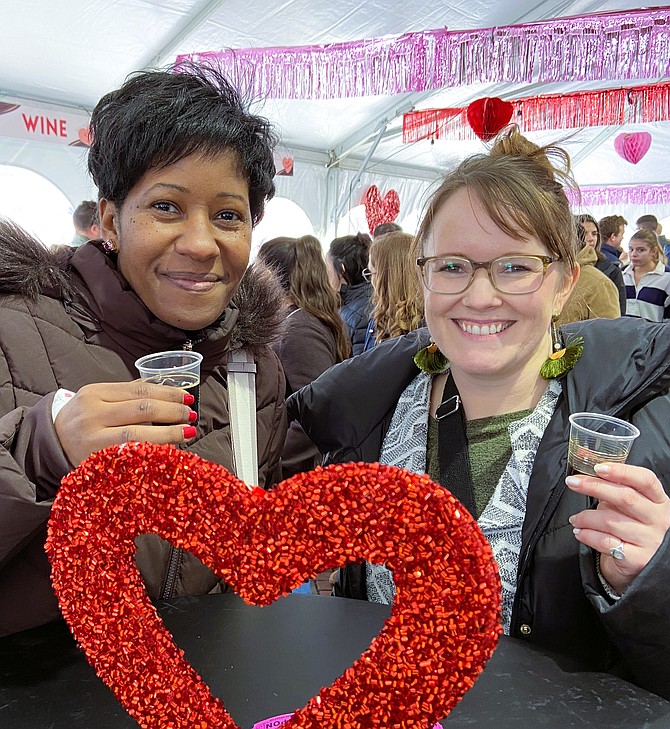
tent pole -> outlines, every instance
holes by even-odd
[[[387,121],[380,127],[372,144],[366,154],[358,170],[349,185],[349,189],[348,193],[344,194],[336,208],[331,219],[334,223],[338,220],[345,208],[353,192],[354,188],[362,176],[387,127]]]

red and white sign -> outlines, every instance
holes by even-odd
[[[62,144],[70,146],[89,147],[89,114],[58,110],[53,108],[31,106],[18,102],[0,101],[0,136]]]

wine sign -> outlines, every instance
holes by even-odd
[[[63,480],[52,509],[47,544],[54,588],[65,618],[92,666],[142,728],[188,729],[198,727],[238,728],[220,700],[214,697],[174,643],[148,597],[134,560],[136,535],[153,532],[198,556],[250,604],[267,605],[320,572],[353,561],[384,563],[393,571],[397,592],[391,615],[362,657],[298,711],[294,710],[284,729],[345,726],[351,729],[402,726],[406,729],[425,729],[446,716],[476,679],[495,648],[500,632],[500,581],[491,548],[473,518],[449,492],[424,476],[381,464],[339,464],[296,475],[267,493],[258,487],[251,490],[222,467],[171,446],[137,443],[110,447],[88,458]]]
[[[0,136],[39,141],[64,145],[82,147],[88,147],[90,142],[88,133],[89,117],[85,114],[80,114],[58,110],[54,108],[44,108],[27,105],[20,102],[4,102],[0,103]]]

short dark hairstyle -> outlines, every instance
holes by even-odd
[[[628,223],[624,217],[620,215],[613,215],[604,217],[599,221],[598,226],[600,230],[601,238],[603,243],[606,243],[612,235],[617,235],[621,226],[625,227]]]
[[[652,214],[646,214],[637,219],[636,226],[641,229],[645,229],[655,233],[658,225],[658,221],[656,217]]]
[[[73,211],[73,222],[76,230],[86,231],[91,228],[91,226],[98,223],[97,203],[95,201],[85,200],[80,203]]]
[[[402,228],[399,224],[392,222],[385,222],[387,223],[382,223],[376,226],[373,232],[373,239],[386,234],[393,232],[402,232]]]
[[[368,264],[369,249],[372,241],[369,235],[360,232],[355,235],[338,237],[331,242],[328,253],[333,263],[335,270],[342,275],[348,285],[355,285],[365,281],[362,272]]]
[[[92,113],[90,125],[92,141],[88,157],[88,168],[99,190],[99,195],[121,207],[132,188],[148,170],[167,166],[193,154],[211,157],[231,149],[237,153],[241,170],[248,182],[251,214],[254,226],[262,218],[265,201],[273,197],[275,166],[273,152],[276,139],[268,120],[249,113],[238,92],[217,67],[182,64],[168,69],[139,72],[130,76],[120,88],[105,95],[98,103]]]

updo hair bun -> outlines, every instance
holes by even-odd
[[[561,185],[574,190],[578,189],[573,177],[570,157],[566,150],[556,145],[539,146],[522,135],[517,125],[510,125],[495,138],[490,153],[490,157],[514,157],[525,158],[544,171],[548,178]]]

